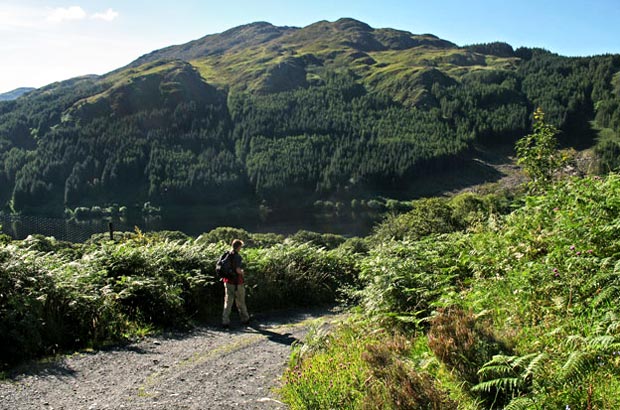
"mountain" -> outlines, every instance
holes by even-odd
[[[377,71],[367,67],[379,64],[367,53],[375,53],[387,59],[384,65],[392,65],[388,71],[408,68],[418,57],[426,58],[426,51],[431,51],[431,58],[443,59],[460,58],[466,62],[469,57],[466,52],[462,57],[452,57],[441,52],[458,48],[454,44],[431,35],[416,35],[403,31],[388,29],[374,29],[362,22],[344,18],[333,23],[322,21],[303,28],[277,27],[265,22],[254,23],[238,27],[216,35],[209,35],[186,44],[164,48],[141,57],[129,66],[137,67],[143,64],[161,60],[182,60],[190,63],[197,68],[203,78],[209,82],[226,88],[233,87],[239,90],[262,93],[279,92],[306,85],[307,77],[313,75],[320,77],[319,72],[326,66],[353,70],[364,78]],[[395,52],[415,49],[423,52],[394,57]],[[404,60],[405,66],[393,64],[399,60]],[[418,67],[428,66],[423,61]]]
[[[498,42],[461,46],[428,34],[416,34],[388,28],[376,29],[362,22],[346,18],[333,22],[321,21],[302,28],[278,27],[260,21],[186,43],[157,50],[105,75],[79,77],[40,88],[17,100],[0,103],[0,203],[12,211],[60,214],[66,209],[117,204],[149,204],[166,208],[181,205],[243,206],[252,208],[299,209],[328,200],[342,204],[365,203],[378,196],[405,199],[427,194],[437,187],[454,188],[463,184],[496,179],[500,176],[476,160],[479,147],[510,147],[530,130],[532,109],[542,107],[549,121],[561,129],[564,146],[595,147],[604,167],[612,168],[620,165],[620,55],[607,55],[584,58],[563,57],[543,49],[517,48]]]
[[[8,92],[0,94],[0,101],[8,101],[16,99],[25,94],[35,89],[36,88],[26,87],[22,87]]]

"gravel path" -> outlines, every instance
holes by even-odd
[[[213,326],[199,328],[189,333],[159,335],[127,346],[89,353],[79,353],[45,363],[30,364],[14,371],[6,380],[0,382],[0,409],[63,409],[67,410],[82,409],[282,409],[287,407],[278,401],[273,389],[277,386],[289,356],[292,343],[301,339],[313,324],[328,326],[340,317],[331,311],[314,311],[264,315],[247,327],[235,326],[226,331]]]

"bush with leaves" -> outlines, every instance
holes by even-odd
[[[406,213],[398,215],[394,214],[389,215],[379,224],[375,228],[371,238],[375,242],[406,239],[417,240],[432,234],[447,233],[463,230],[486,222],[490,217],[508,213],[510,209],[510,198],[506,192],[502,192],[483,195],[467,192],[448,198],[429,198],[412,201],[412,210]]]
[[[307,243],[301,244],[290,243],[283,245],[278,245],[265,249],[247,249],[244,253],[244,259],[246,263],[248,294],[248,304],[256,308],[298,306],[310,306],[331,303],[347,288],[356,284],[358,273],[354,256],[337,250],[327,250]]]
[[[418,200],[413,202],[413,209],[405,214],[397,215],[388,215],[375,229],[373,233],[374,240],[378,242],[380,241],[399,240],[405,239],[416,240],[434,233],[444,233],[453,232],[459,229],[452,216],[452,209],[447,198],[431,198]]]
[[[353,237],[348,239],[338,246],[339,253],[357,255],[359,259],[363,255],[365,255],[369,252],[371,244],[366,238]]]
[[[367,344],[366,351],[362,353],[362,359],[369,365],[370,374],[363,408],[373,409],[378,408],[443,410],[458,409],[457,403],[449,397],[446,391],[441,388],[431,374],[413,366],[409,358],[412,342],[403,335],[397,334],[391,337]]]
[[[459,289],[462,282],[470,276],[466,266],[458,264],[460,246],[466,246],[465,238],[460,234],[432,236],[416,242],[412,241],[388,242],[371,249],[368,255],[360,261],[361,270],[360,275],[364,288],[358,293],[363,309],[366,313],[410,324],[422,323],[443,299]]]
[[[430,328],[427,335],[428,339],[428,346],[438,359],[452,372],[458,375],[459,380],[463,380],[466,390],[482,381],[480,370],[494,355],[509,352],[508,348],[493,332],[491,322],[487,319],[477,317],[471,312],[456,306],[439,309],[430,321]],[[490,389],[483,391],[479,398],[491,406],[500,405],[506,402],[506,397],[501,389]]]
[[[322,247],[328,249],[333,249],[344,243],[347,239],[341,235],[326,233],[319,233],[305,230],[301,230],[289,237],[289,240],[298,243],[308,243],[313,245],[317,247]]]
[[[115,307],[115,301],[109,292],[103,292],[95,285],[93,279],[98,273],[89,269],[83,270],[77,268],[74,262],[51,253],[45,254],[37,251],[20,249],[12,244],[0,249],[0,332],[3,336],[0,352],[0,367],[28,358],[44,354],[52,354],[68,347],[76,347],[108,340],[118,340],[127,328],[125,318]]]
[[[3,233],[1,233],[2,227],[2,225],[0,225],[0,245],[2,245],[9,244],[12,240],[12,238],[10,236]]]
[[[234,239],[240,239],[244,242],[246,247],[269,247],[283,242],[284,238],[282,235],[270,233],[251,233],[239,228],[225,227],[218,227],[205,234],[200,235],[197,240],[200,242],[209,243],[220,243],[222,242],[230,246],[230,245]]]
[[[545,122],[545,114],[539,106],[534,113],[534,118],[533,133],[526,136],[517,141],[516,145],[517,155],[517,163],[523,166],[525,172],[531,179],[531,185],[534,190],[539,190],[551,181],[552,176],[562,163],[562,159],[557,147],[558,143],[556,137],[559,131],[552,125]]]
[[[567,179],[548,186],[545,194],[527,197],[523,207],[507,217],[496,228],[471,236],[471,250],[467,253],[466,262],[476,279],[464,302],[477,309],[494,312],[495,327],[509,336],[515,346],[515,355],[499,356],[480,369],[484,381],[475,390],[488,393],[490,389],[501,390],[504,397],[513,398],[506,408],[600,408],[616,408],[620,384],[612,382],[620,372],[620,360],[614,354],[618,336],[618,321],[607,319],[620,314],[616,301],[620,295],[619,262],[620,178],[614,173],[605,178],[593,177]]]
[[[165,240],[148,242],[148,238],[138,238],[118,244],[105,244],[88,256],[90,261],[105,277],[103,286],[109,286],[117,296],[118,301],[126,313],[134,317],[156,325],[182,325],[197,312],[208,310],[207,305],[215,303],[216,296],[206,297],[208,285],[214,283],[214,270],[215,262],[222,250],[222,246],[212,245],[203,246],[194,241],[178,242]],[[140,241],[147,240],[146,244]]]

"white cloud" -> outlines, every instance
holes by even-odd
[[[58,8],[51,10],[46,19],[51,22],[58,23],[65,21],[77,20],[81,20],[87,17],[86,13],[81,7],[77,6],[73,6],[66,8]]]
[[[96,13],[91,16],[92,19],[95,19],[107,21],[112,21],[118,17],[119,13],[115,11],[110,8],[108,8],[105,12],[101,13]]]

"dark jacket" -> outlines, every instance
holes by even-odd
[[[238,252],[234,252],[233,265],[235,272],[237,272],[237,268],[239,268],[243,269],[243,260],[241,256]],[[237,274],[235,279],[223,279],[224,284],[225,283],[229,283],[235,285],[240,285],[244,283],[244,278],[242,274]]]

